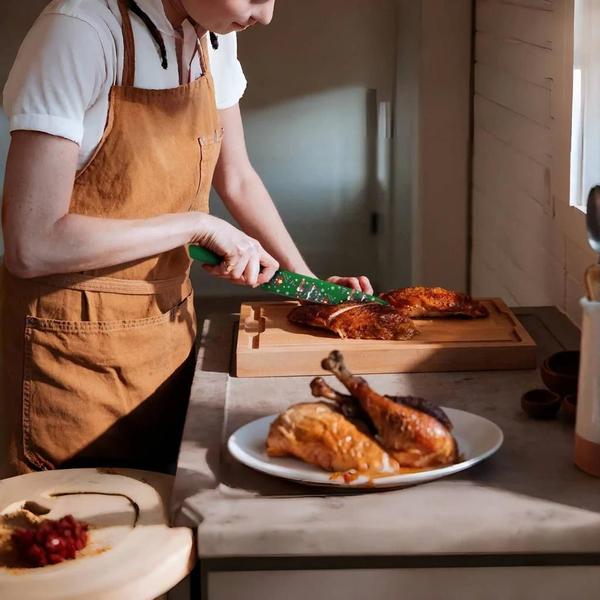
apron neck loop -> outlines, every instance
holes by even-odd
[[[131,87],[134,85],[135,71],[135,48],[133,32],[131,21],[128,9],[128,0],[118,0],[119,8],[121,16],[124,45],[124,57],[122,81],[122,85],[126,87]]]
[[[202,37],[198,36],[198,49],[202,72],[207,75],[210,69],[208,57],[208,48],[206,40],[209,34],[210,33],[206,32]],[[188,21],[193,27],[197,33],[200,26],[192,17],[188,16]]]
[[[202,71],[204,74],[208,75],[210,70],[208,58],[207,35],[205,34],[199,39],[198,48],[199,55]]]

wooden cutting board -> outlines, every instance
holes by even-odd
[[[233,373],[239,377],[310,375],[324,374],[319,363],[335,348],[343,353],[349,368],[356,373],[377,373],[529,369],[536,368],[536,344],[512,312],[501,299],[482,299],[491,315],[484,319],[431,319],[414,321],[421,333],[412,340],[401,341],[342,340],[334,334],[320,329],[299,327],[288,322],[287,315],[298,302],[262,302],[242,304]]]

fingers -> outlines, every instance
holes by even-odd
[[[204,270],[213,276],[223,279],[229,279],[230,277],[226,270],[226,269],[223,263],[216,266],[206,265],[202,265],[202,269]]]
[[[276,272],[279,268],[279,263],[270,255],[261,248],[262,252],[260,258],[260,262],[261,270],[257,280],[258,285],[269,282],[274,276]]]
[[[357,277],[345,277],[333,276],[328,278],[328,281],[346,287],[359,291],[361,291],[360,283]]]
[[[237,245],[234,250],[230,252],[218,266],[203,265],[204,270],[217,277],[228,280],[235,284],[255,287],[271,280],[279,266],[278,262],[265,251],[257,241],[246,236]]]
[[[242,277],[249,286],[256,287],[259,274],[260,270],[260,264],[259,257],[258,253],[251,256],[244,271]]]
[[[252,256],[248,253],[240,256],[234,261],[230,262],[229,269],[229,276],[232,281],[240,281]]]
[[[367,294],[372,295],[374,294],[374,290],[370,281],[368,277],[364,276],[361,276],[357,279],[359,279],[360,287],[363,292]]]
[[[357,291],[361,291],[369,295],[373,294],[373,289],[371,284],[369,278],[365,276],[355,277],[345,277],[333,276],[328,278],[328,281],[353,289]]]

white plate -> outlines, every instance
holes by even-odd
[[[330,479],[330,473],[295,458],[272,458],[267,455],[265,445],[270,425],[279,415],[272,415],[258,419],[242,427],[232,434],[228,441],[228,448],[231,454],[243,464],[267,474],[311,485],[323,485],[335,487],[362,487],[377,488],[398,487],[430,481],[465,470],[490,456],[499,449],[503,441],[503,431],[494,423],[480,416],[456,409],[443,408],[454,426],[453,432],[458,444],[459,452],[463,459],[461,462],[448,466],[419,472],[394,475],[369,480],[367,476],[361,476],[351,483],[346,483],[340,478]]]

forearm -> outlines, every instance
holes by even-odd
[[[108,219],[69,214],[30,236],[11,236],[11,232],[6,231],[6,265],[16,276],[33,277],[59,273],[77,272],[113,266],[155,255],[185,245],[206,227],[206,220],[212,218],[200,213],[183,213],[179,214],[169,214],[147,219],[126,220]]]
[[[301,255],[286,228],[270,196],[261,179],[255,171],[251,170],[243,178],[234,189],[220,192],[223,201],[231,215],[235,218],[244,232],[257,239],[272,256],[277,259],[283,269],[308,275],[314,275]]]

